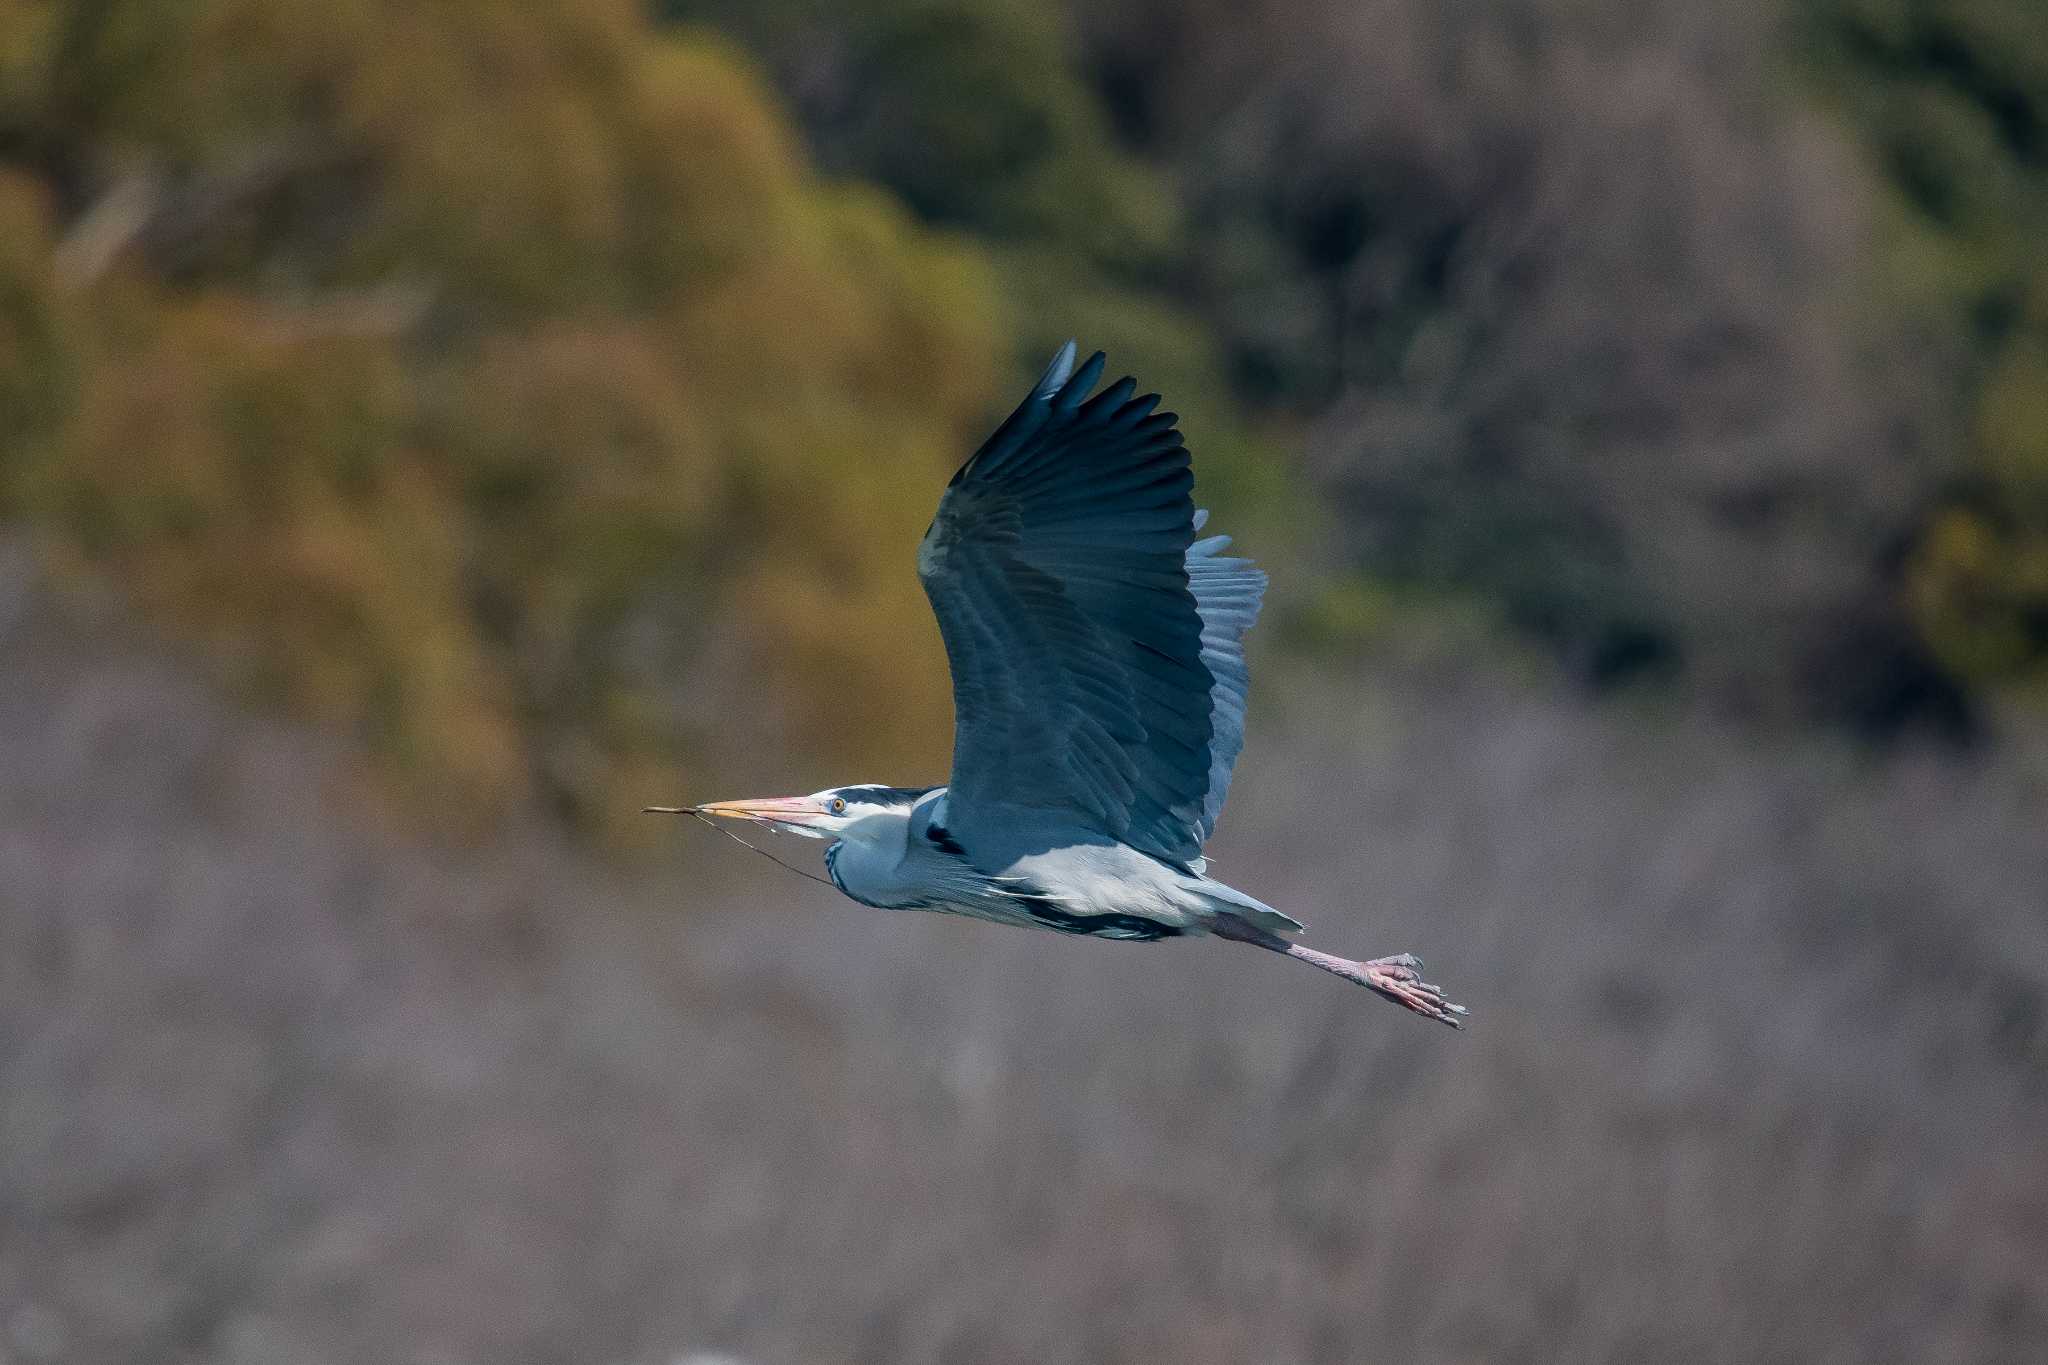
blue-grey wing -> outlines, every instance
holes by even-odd
[[[1099,352],[1077,370],[1069,342],[1027,398],[955,476],[919,551],[920,575],[939,621],[953,675],[957,727],[948,819],[972,843],[976,833],[1013,844],[1037,828],[1097,831],[1172,862],[1197,859],[1241,741],[1245,679],[1240,639],[1255,612],[1263,578],[1241,561],[1219,558],[1215,540],[1197,553],[1189,455],[1172,413],[1156,413],[1157,395],[1134,398],[1130,378],[1089,397],[1104,366]]]

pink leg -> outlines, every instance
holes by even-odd
[[[1466,1008],[1447,1001],[1440,988],[1420,978],[1421,960],[1409,953],[1368,961],[1359,961],[1324,953],[1282,938],[1230,914],[1219,914],[1211,927],[1219,937],[1249,943],[1301,961],[1372,990],[1403,1007],[1455,1028],[1462,1028]]]

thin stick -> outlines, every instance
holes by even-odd
[[[783,861],[765,848],[749,843],[725,826],[704,815],[696,807],[672,807],[650,806],[643,809],[643,813],[688,814],[749,850],[767,858],[778,866],[807,879],[837,890],[836,885],[829,880],[807,872]]]

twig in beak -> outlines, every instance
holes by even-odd
[[[642,813],[657,813],[690,815],[749,850],[766,858],[788,871],[837,890],[835,883],[785,862],[766,849],[749,843],[726,826],[706,816],[696,807],[675,807],[652,806],[642,808]]]

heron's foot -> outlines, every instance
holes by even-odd
[[[1358,981],[1384,997],[1410,1010],[1455,1028],[1462,1028],[1467,1010],[1462,1006],[1449,1002],[1438,985],[1424,981],[1421,976],[1422,961],[1410,952],[1357,964],[1360,969]]]
[[[1326,953],[1268,931],[1229,913],[1217,915],[1210,928],[1219,937],[1252,944],[1308,964],[1343,979],[1364,986],[1407,1009],[1455,1028],[1462,1028],[1467,1010],[1445,998],[1440,987],[1421,979],[1422,961],[1410,952],[1365,962]]]

